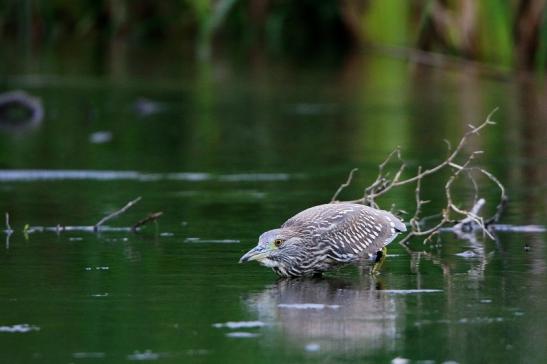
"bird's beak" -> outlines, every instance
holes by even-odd
[[[242,263],[255,260],[259,261],[265,258],[269,255],[270,251],[262,246],[256,246],[245,254],[240,258],[239,263]]]

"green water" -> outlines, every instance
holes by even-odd
[[[511,202],[502,222],[515,225],[544,224],[546,215],[547,140],[544,83],[534,79],[494,79],[469,70],[420,67],[377,55],[357,55],[341,60],[314,64],[226,61],[199,64],[153,50],[149,51],[113,48],[105,54],[82,47],[49,54],[29,54],[22,60],[7,55],[3,60],[2,90],[23,89],[42,98],[47,116],[34,130],[0,131],[0,212],[8,211],[14,232],[0,247],[0,359],[6,363],[115,363],[138,360],[180,363],[398,362],[396,358],[406,358],[411,363],[538,363],[547,361],[547,253],[544,233],[498,233],[498,240],[461,241],[446,233],[434,246],[412,241],[410,253],[395,243],[379,277],[361,276],[352,266],[317,280],[278,281],[270,270],[253,264],[239,265],[238,258],[256,243],[259,233],[278,226],[295,212],[328,200],[353,166],[361,168],[354,184],[341,197],[358,198],[365,184],[373,179],[376,166],[396,145],[402,146],[410,169],[440,161],[447,153],[442,139],[457,140],[469,123],[478,124],[497,105],[496,126],[474,139],[469,147],[487,151],[480,161],[506,184]],[[151,212],[162,211],[164,216],[137,234],[121,231],[90,232],[34,232],[26,238],[22,232],[25,223],[35,227],[91,225],[139,195],[143,200],[108,226],[128,227]],[[387,209],[393,203],[411,212],[415,197],[410,189],[395,192],[379,202]],[[434,210],[444,204],[440,177],[423,186]],[[139,98],[154,101],[152,113],[137,112]],[[461,185],[457,191],[469,203],[469,189]],[[105,143],[91,143],[92,135],[106,136]],[[497,191],[489,186],[482,194],[493,199]]]

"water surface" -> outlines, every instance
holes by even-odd
[[[255,243],[260,232],[280,225],[289,216],[311,205],[327,202],[352,167],[361,168],[354,184],[341,197],[359,197],[363,186],[373,179],[376,165],[397,145],[402,146],[410,169],[440,161],[446,154],[445,138],[455,142],[471,122],[476,125],[497,105],[496,126],[474,139],[469,147],[487,151],[480,161],[504,182],[512,200],[502,222],[509,224],[544,224],[546,215],[547,144],[544,84],[528,80],[495,80],[468,70],[424,68],[377,55],[356,55],[338,63],[307,66],[258,62],[243,66],[225,61],[201,65],[165,58],[154,63],[157,71],[145,72],[151,57],[135,57],[136,51],[107,55],[95,65],[76,48],[73,58],[36,57],[21,64],[5,60],[2,89],[20,88],[43,98],[46,119],[34,129],[0,132],[0,211],[9,213],[14,233],[0,247],[0,345],[2,359],[8,362],[83,362],[116,363],[127,361],[279,363],[294,362],[394,362],[523,363],[542,362],[545,357],[547,286],[545,233],[499,233],[497,240],[462,241],[448,234],[428,246],[414,240],[409,251],[393,243],[381,275],[372,278],[351,266],[317,280],[279,280],[268,270],[253,264],[238,265],[238,258]],[[137,234],[113,229],[97,234],[82,231],[22,233],[24,226],[89,226],[139,195],[143,200],[108,226],[128,227],[151,212],[164,211],[160,220]],[[411,189],[394,192],[380,203],[387,208],[393,203],[411,211],[414,197]],[[434,210],[444,204],[440,177],[423,186]],[[459,186],[462,202],[470,202],[469,186]],[[489,186],[481,194],[494,199],[497,191]]]

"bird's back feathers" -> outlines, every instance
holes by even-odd
[[[387,211],[375,209],[364,205],[348,203],[318,205],[305,210],[297,214],[285,222],[281,227],[290,229],[303,236],[307,236],[309,242],[330,248],[329,257],[339,262],[348,262],[377,252],[392,241],[396,237],[397,233],[406,231],[405,225],[397,218]]]

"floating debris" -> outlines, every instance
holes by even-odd
[[[93,267],[86,267],[85,269],[86,271],[97,270],[109,270],[109,267],[107,266],[97,266]]]

